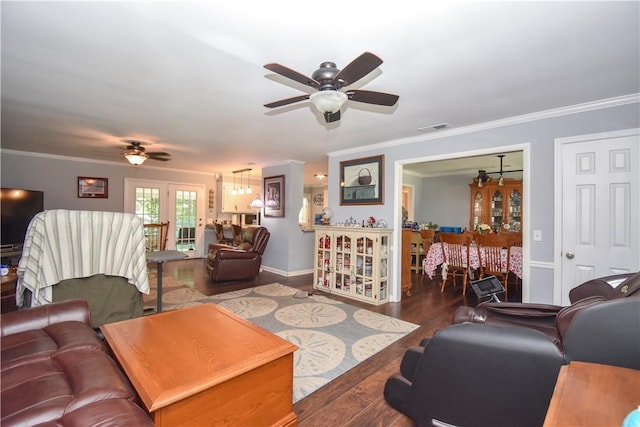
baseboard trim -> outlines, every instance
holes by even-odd
[[[271,267],[263,265],[261,269],[268,272],[281,275],[287,277],[292,277],[304,275],[313,273],[313,269],[302,270],[294,271],[285,271]]]

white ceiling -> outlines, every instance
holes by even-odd
[[[116,2],[2,2],[2,97],[2,148],[124,162],[121,153],[126,137],[149,141],[148,150],[170,152],[174,158],[168,163],[148,161],[143,167],[165,167],[226,174],[251,164],[255,170],[291,159],[308,164],[309,175],[326,171],[327,152],[420,135],[419,128],[441,123],[459,127],[576,104],[640,92],[640,2],[552,2],[426,1],[404,6],[388,1],[346,2],[324,6],[289,0],[276,2]],[[333,61],[341,68],[366,50],[380,56],[385,62],[375,71],[351,87],[399,94],[396,107],[377,107],[350,101],[342,109],[342,120],[328,125],[307,101],[273,110],[262,107],[265,103],[302,94],[311,89],[271,73],[262,66],[273,61],[310,76],[322,61]]]

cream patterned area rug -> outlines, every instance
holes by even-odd
[[[276,283],[200,298],[195,294],[190,295],[196,299],[175,304],[166,300],[169,290],[163,283],[163,304],[165,310],[179,308],[202,303],[213,302],[297,345],[299,349],[294,353],[294,403],[298,401],[417,328],[417,325],[353,306],[318,295],[301,298],[294,297],[300,290]],[[180,297],[186,297],[185,290]]]

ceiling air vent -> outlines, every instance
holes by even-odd
[[[438,123],[440,124],[436,124],[419,128],[418,127],[418,132],[425,133],[444,130],[446,129],[450,129],[451,127],[452,126],[447,123]]]

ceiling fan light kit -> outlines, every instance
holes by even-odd
[[[143,153],[135,154],[137,153],[127,153],[129,154],[125,154],[125,158],[129,161],[130,164],[135,165],[140,165],[144,163],[147,160],[148,156]]]
[[[147,152],[141,141],[133,140],[124,140],[128,144],[126,147],[126,151],[122,154],[129,163],[133,165],[142,165],[147,159],[162,161],[167,161],[171,160],[171,154],[164,152]]]
[[[318,69],[309,77],[291,69],[276,63],[271,63],[264,65],[266,69],[302,84],[313,88],[317,91],[310,95],[303,95],[264,104],[266,108],[275,108],[306,100],[310,100],[317,110],[323,113],[327,124],[340,120],[340,110],[347,100],[364,103],[385,106],[394,106],[400,97],[394,95],[380,92],[351,89],[342,93],[341,89],[358,81],[381,65],[383,61],[375,55],[369,52],[365,52],[354,60],[341,70],[337,68],[335,63],[328,61],[321,63]]]
[[[349,97],[346,94],[342,92],[334,90],[323,90],[325,91],[314,92],[309,98],[312,104],[322,113],[334,113],[340,110]]]

